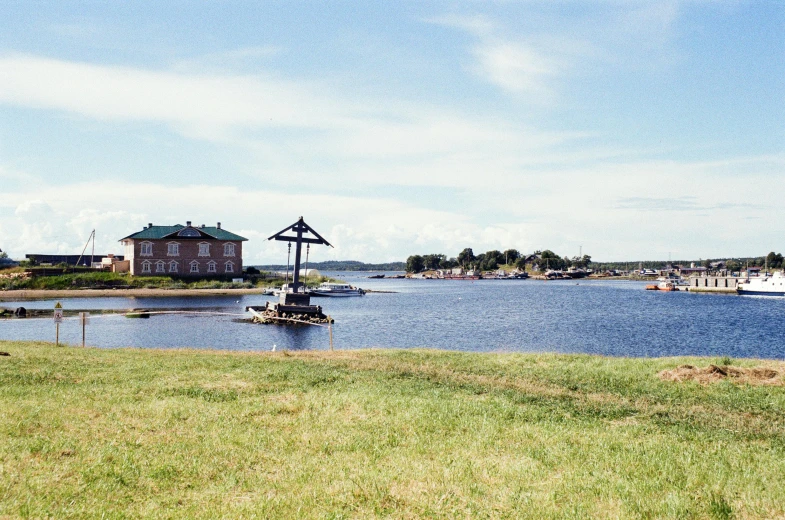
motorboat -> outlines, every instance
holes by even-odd
[[[326,282],[321,284],[316,288],[310,290],[310,296],[317,296],[342,297],[357,296],[362,296],[365,294],[365,290],[343,283],[334,283]]]
[[[680,287],[689,287],[690,285],[689,281],[679,276],[661,276],[657,278],[658,285],[665,286],[663,285],[669,283],[673,285],[678,289]]]
[[[766,273],[758,276],[748,277],[738,283],[737,289],[737,293],[741,295],[785,296],[785,275],[780,270],[771,274]]]
[[[294,292],[293,288],[294,286],[292,283],[282,284],[281,289],[276,289],[269,293],[266,290],[264,294],[271,294],[277,296],[281,294]],[[311,290],[307,288],[304,284],[299,284],[297,291],[298,293],[309,294],[311,293]]]

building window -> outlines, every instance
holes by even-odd
[[[173,242],[171,242],[167,244],[167,256],[179,256],[179,243]]]
[[[198,244],[199,248],[198,249],[198,256],[203,257],[209,257],[210,255],[210,244],[205,242],[203,242]]]
[[[207,265],[208,267],[207,272],[210,273],[216,273],[217,271],[216,266],[216,262],[214,261],[209,261]]]
[[[151,273],[151,262],[147,260],[146,260],[142,262],[142,273]]]
[[[227,257],[234,257],[235,255],[235,244],[231,243],[225,243],[224,246],[224,256]]]
[[[198,273],[199,271],[199,263],[196,261],[192,261],[190,264],[190,272],[193,273]]]
[[[177,273],[178,269],[178,263],[175,261],[170,261],[169,264],[169,272],[172,273]]]
[[[225,265],[225,272],[228,273],[233,273],[234,271],[234,263],[230,261],[227,261]]]
[[[150,242],[141,242],[141,245],[140,256],[152,256],[153,254],[153,244]]]
[[[163,261],[157,261],[156,264],[156,273],[164,273],[165,271],[165,262]]]

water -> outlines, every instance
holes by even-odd
[[[321,298],[312,300],[335,318],[334,339],[336,348],[399,348],[426,347],[465,351],[546,352],[585,353],[619,356],[705,355],[739,357],[785,358],[785,328],[782,324],[785,299],[774,298],[645,291],[642,283],[622,281],[450,281],[367,279],[367,273],[332,273],[340,278],[367,289],[396,291],[390,294],[371,293],[361,298]],[[265,326],[236,322],[240,316],[154,315],[147,319],[130,319],[115,315],[93,315],[87,329],[87,344],[102,347],[180,348],[185,347],[254,351],[266,351],[276,344],[278,349],[328,349],[329,343],[327,328]],[[73,298],[61,300],[66,309],[192,308],[243,315],[246,305],[263,305],[268,296],[235,296],[140,298]],[[21,320],[0,320],[0,339],[54,341],[54,325],[51,319],[29,319]],[[81,326],[73,317],[61,324],[61,342],[81,344]],[[53,308],[55,299],[0,303],[4,307]]]

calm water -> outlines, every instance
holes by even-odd
[[[313,299],[335,318],[334,339],[336,348],[393,347],[430,347],[465,351],[576,352],[621,356],[726,355],[733,357],[785,358],[785,299],[644,291],[642,283],[619,281],[477,281],[371,280],[364,274],[334,273],[339,277],[363,288],[390,291],[395,294],[369,294],[361,298]],[[240,350],[270,350],[274,344],[280,349],[326,349],[330,345],[326,328],[264,326],[236,322],[242,316],[201,316],[161,315],[139,320],[104,314],[92,318],[87,330],[87,343],[94,346],[167,348],[188,347]],[[268,298],[256,295],[174,298],[74,298],[61,300],[66,309],[198,308],[242,315],[246,305],[262,305]],[[50,319],[0,320],[0,339],[54,340],[54,325]],[[80,344],[82,331],[76,319],[67,319],[61,326],[61,342]],[[0,302],[4,307],[53,308],[54,299],[17,302]]]

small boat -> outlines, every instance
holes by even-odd
[[[376,275],[371,275],[366,278],[373,279],[381,279],[385,278],[385,274],[380,274]]]
[[[737,293],[741,295],[781,296],[785,296],[785,274],[779,271],[772,274],[762,274],[758,276],[751,277],[739,282],[737,289]]]
[[[283,284],[280,289],[273,289],[271,293],[265,292],[264,294],[268,295],[271,294],[276,296],[280,296],[281,294],[288,293],[293,293],[293,284],[289,283],[290,284]],[[307,288],[302,284],[298,286],[297,292],[299,293],[310,294],[311,290]]]
[[[573,279],[580,278],[585,278],[589,274],[586,270],[578,268],[570,267],[564,274],[565,276]]]
[[[348,284],[340,283],[333,283],[325,282],[310,291],[311,296],[347,297],[352,296],[362,296],[366,293],[363,289],[352,286]]]

